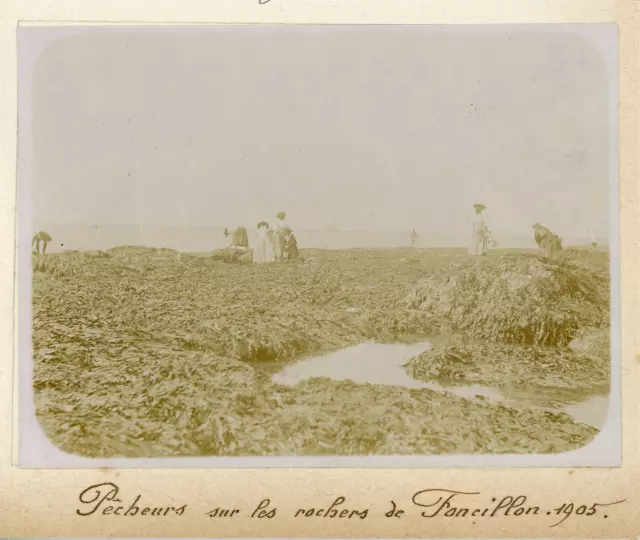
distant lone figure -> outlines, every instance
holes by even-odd
[[[417,231],[414,228],[411,233],[411,243],[412,247],[415,247],[416,240],[418,235]]]
[[[469,251],[470,255],[477,256],[483,256],[487,254],[488,236],[488,229],[482,216],[482,212],[485,210],[486,206],[482,204],[475,204],[473,205],[475,213],[472,219],[472,242]]]
[[[241,248],[246,250],[249,246],[248,239],[248,235],[247,231],[245,227],[238,226],[234,231],[229,231],[226,227],[223,233],[224,236],[227,237],[231,235],[231,247]]]
[[[32,247],[35,246],[35,253],[40,255],[40,242],[42,242],[43,246],[42,250],[42,254],[45,254],[48,243],[52,241],[51,236],[47,233],[43,231],[40,231],[33,237],[32,242]]]
[[[544,257],[549,260],[553,260],[557,252],[562,250],[562,243],[560,238],[548,228],[537,223],[533,227],[535,240]]]
[[[257,238],[253,256],[253,263],[267,263],[274,262],[275,260],[273,245],[269,232],[269,223],[262,221],[257,224]]]
[[[598,242],[596,237],[594,233],[592,232],[590,232],[591,251],[595,252],[598,248]]]

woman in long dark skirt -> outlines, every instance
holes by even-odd
[[[299,258],[299,251],[296,237],[290,229],[286,234],[285,239],[285,249],[287,256],[287,260],[288,262]]]

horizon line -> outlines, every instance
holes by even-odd
[[[41,226],[36,227],[32,229],[42,229],[46,226],[59,227],[64,226],[90,228],[110,227],[149,228],[186,228],[219,229],[232,228],[234,226],[213,224],[180,224],[176,225],[152,223],[143,224],[125,223],[107,223],[99,224],[87,222],[42,222]],[[307,228],[302,227],[293,229],[299,232],[324,233],[353,233],[376,234],[404,234],[409,235],[414,229],[420,235],[435,237],[460,237],[467,235],[462,232],[455,232],[451,233],[423,231],[418,227],[403,229],[396,228],[392,229],[368,229],[335,227],[315,228]],[[589,234],[565,234],[560,233],[559,237],[577,240],[584,240],[590,243]],[[503,235],[497,232],[495,236],[512,239],[533,239],[533,234],[529,235],[507,234]],[[601,242],[604,237],[596,235],[597,241]],[[243,225],[238,225],[250,230],[252,229]]]
[[[442,246],[419,246],[414,247],[410,246],[373,246],[327,247],[311,246],[299,247],[300,251],[310,250],[333,251],[366,250],[371,251],[400,250],[409,250],[413,251],[428,250],[439,250],[454,249],[467,250],[470,248],[466,245],[446,245]],[[65,249],[57,251],[52,251],[47,254],[58,254],[67,252],[71,253],[78,252],[82,253],[99,251],[106,252],[110,250],[121,248],[137,248],[172,251],[178,253],[209,253],[231,248],[227,246],[205,250],[188,250],[184,251],[169,247],[160,247],[151,245],[137,244],[118,244],[107,248],[101,249]],[[537,247],[512,246],[506,245],[488,249],[490,252],[511,250],[534,251],[539,251]],[[564,250],[572,249],[589,248],[588,244],[583,245],[579,244],[569,244],[564,247]],[[605,248],[609,252],[609,244],[602,244],[598,246],[598,250]],[[254,249],[250,245],[248,250]]]

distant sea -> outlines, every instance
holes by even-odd
[[[226,246],[229,242],[223,235],[224,227],[199,227],[107,225],[42,224],[35,230],[44,230],[54,239],[47,248],[47,252],[57,252],[69,250],[103,250],[122,245],[137,245],[160,248],[169,248],[184,252],[207,252]],[[397,248],[411,246],[410,232],[331,231],[313,230],[294,230],[300,248],[340,249],[357,248]],[[417,238],[416,247],[421,248],[456,247],[467,247],[471,239],[460,235],[443,235],[421,233]],[[515,248],[524,249],[536,247],[533,237],[502,237],[495,235],[499,248]],[[583,238],[563,238],[564,245],[586,245],[590,240]],[[249,230],[250,248],[254,238],[254,231]]]

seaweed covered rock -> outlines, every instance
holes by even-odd
[[[411,359],[405,366],[408,373],[418,380],[435,380],[448,384],[461,382],[499,387],[506,385],[529,385],[551,387],[562,389],[583,389],[601,387],[609,384],[610,372],[610,360],[608,349],[597,355],[591,355],[569,349],[552,349],[540,347],[500,344],[457,344],[437,346]]]
[[[253,249],[245,250],[235,248],[229,247],[222,249],[214,250],[212,256],[213,260],[229,263],[243,264],[247,264],[253,261]]]
[[[106,251],[107,254],[112,256],[125,255],[151,255],[170,256],[174,256],[178,253],[176,250],[168,248],[160,248],[131,245],[124,245],[122,246],[118,246],[111,248]]]
[[[34,274],[41,273],[48,274],[55,277],[81,277],[85,275],[87,271],[87,260],[81,252],[71,251],[66,252],[42,255],[32,255],[32,267]]]
[[[86,257],[95,258],[110,258],[112,255],[104,251],[100,250],[91,250],[83,253]]]
[[[509,255],[492,259],[472,260],[454,264],[439,270],[420,282],[404,301],[409,307],[419,309],[449,321],[454,329],[473,337],[491,341],[564,346],[577,336],[580,330],[586,327],[601,328],[609,326],[609,272],[594,269],[574,261],[544,262],[535,257],[523,255]]]
[[[574,351],[590,357],[601,358],[610,358],[610,328],[584,328],[579,331],[575,339],[569,343],[569,348]]]
[[[89,458],[193,456],[358,455],[564,452],[586,445],[597,433],[596,429],[575,423],[569,416],[533,409],[521,409],[490,403],[474,402],[456,396],[383,385],[368,385],[318,378],[303,381],[291,388],[272,384],[268,379],[260,379],[259,370],[235,361],[196,351],[188,351],[167,343],[149,342],[130,347],[126,355],[104,356],[105,341],[91,356],[92,370],[83,369],[81,347],[64,351],[70,361],[60,362],[60,350],[41,351],[36,358],[34,383],[37,417],[46,435],[62,450]],[[141,354],[146,362],[131,362],[129,354]],[[136,397],[125,401],[123,395]]]
[[[297,267],[269,264],[245,267],[215,262],[210,255],[160,253],[141,250],[141,254],[119,255],[108,258],[86,257],[79,253],[51,254],[39,260],[78,265],[87,274],[59,278],[36,271],[32,295],[34,370],[33,388],[37,417],[50,440],[64,451],[94,458],[129,457],[362,454],[510,453],[563,452],[579,448],[592,440],[598,430],[575,422],[568,416],[527,407],[517,408],[418,389],[313,379],[289,388],[271,383],[271,369],[282,361],[321,354],[372,339],[397,340],[401,334],[423,334],[424,329],[440,333],[439,319],[420,309],[408,309],[404,303],[405,291],[427,272],[447,265],[459,255],[443,250],[419,251],[420,263],[402,264],[397,250],[361,250],[356,258],[352,251],[310,250],[317,262]],[[507,358],[494,371],[498,377],[507,370]]]
[[[250,250],[246,252],[240,257],[238,262],[245,265],[248,264],[252,264],[253,262],[253,252],[254,251]]]

